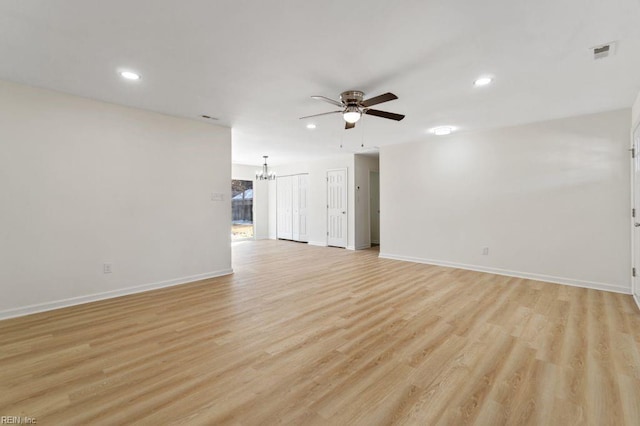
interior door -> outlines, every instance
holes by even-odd
[[[293,239],[292,216],[292,176],[286,176],[284,177],[278,177],[276,181],[277,182],[276,191],[276,210],[277,224],[277,239]]]
[[[370,239],[372,244],[380,244],[380,207],[379,184],[379,172],[370,171],[370,178],[369,186],[370,190]]]
[[[308,198],[308,175],[304,174],[298,176],[297,203],[294,204],[297,210],[297,214],[294,216],[297,223],[294,225],[294,229],[297,229],[298,238],[293,238],[299,241],[308,242],[307,220]]]
[[[339,170],[331,170],[327,172],[327,216],[328,220],[327,227],[327,245],[346,248],[347,244],[347,169],[341,169]]]
[[[300,240],[300,220],[299,203],[300,199],[299,186],[299,176],[291,176],[292,194],[292,239],[298,241]]]
[[[633,277],[632,290],[637,302],[640,303],[640,123],[634,131],[633,140],[633,147],[635,151],[635,157],[633,161],[633,194],[635,213],[633,232],[633,265],[636,271],[635,277]]]

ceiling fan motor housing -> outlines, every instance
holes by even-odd
[[[362,101],[364,97],[364,93],[361,91],[352,90],[341,93],[340,98],[342,102],[346,105],[355,105],[359,106]]]

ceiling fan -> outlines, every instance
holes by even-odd
[[[355,127],[355,123],[365,114],[400,121],[405,117],[404,115],[373,109],[370,108],[371,106],[397,99],[399,98],[392,93],[386,93],[363,101],[364,95],[363,91],[351,90],[341,93],[339,101],[322,96],[312,96],[313,99],[322,100],[336,106],[340,107],[341,110],[334,111],[302,117],[300,119],[332,114],[341,113],[346,123],[344,129],[350,129]]]

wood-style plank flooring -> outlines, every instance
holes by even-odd
[[[13,319],[0,322],[0,416],[35,416],[39,425],[84,424],[113,424],[380,425],[393,424],[430,425],[640,425],[640,313],[630,296],[440,267],[379,259],[375,250],[356,252],[287,242],[261,241],[234,244],[234,275]]]

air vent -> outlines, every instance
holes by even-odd
[[[615,53],[615,42],[611,42],[602,45],[596,46],[590,49],[593,51],[593,58],[596,60],[605,58],[610,56]]]

